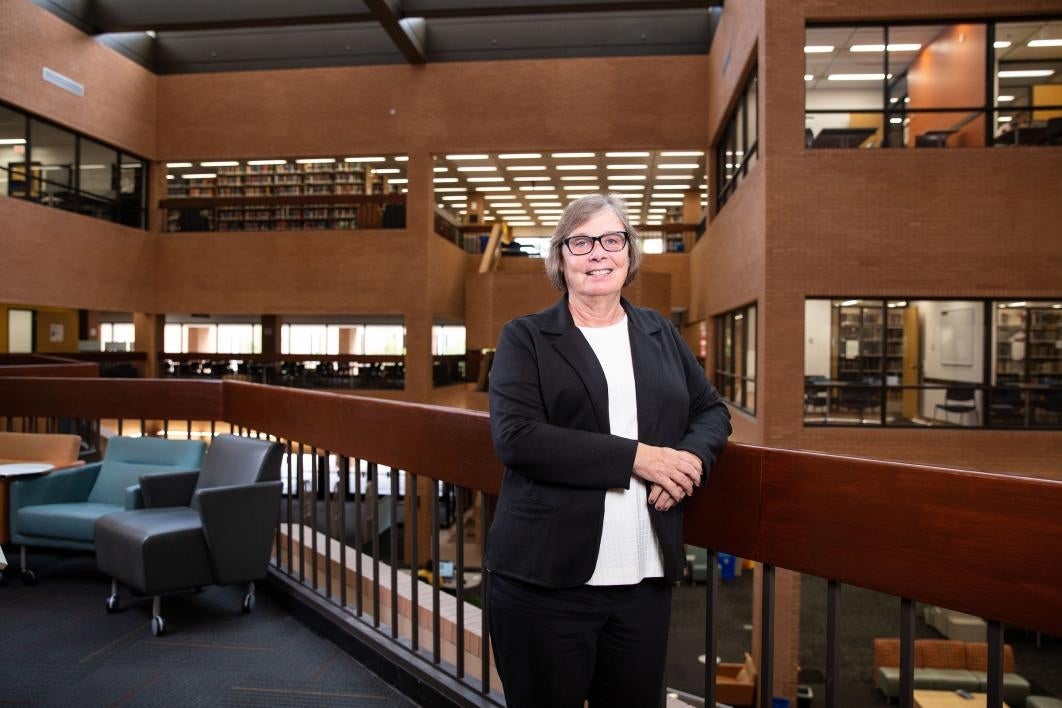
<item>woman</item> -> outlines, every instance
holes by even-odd
[[[702,483],[730,433],[729,412],[671,322],[653,310],[632,306],[620,293],[635,277],[642,257],[622,201],[611,195],[591,195],[571,202],[560,218],[546,260],[547,275],[566,295],[547,310],[509,322],[502,331],[490,375],[491,426],[496,451],[506,468],[487,550],[487,602],[496,663],[510,708],[580,708],[588,698],[591,706],[645,708],[660,704],[669,620],[671,583],[679,578],[684,564],[681,502]]]

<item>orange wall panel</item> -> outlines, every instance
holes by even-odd
[[[908,70],[909,109],[982,106],[985,100],[985,73],[986,29],[984,25],[959,24],[949,27],[920,51]],[[980,117],[958,128],[958,124],[966,122],[969,113],[911,113],[908,127],[909,145],[914,147],[917,136],[932,130],[959,130],[948,139],[951,147],[967,147],[984,146],[984,118]]]

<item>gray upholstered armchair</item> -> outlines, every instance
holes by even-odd
[[[112,577],[111,594],[106,601],[109,613],[119,609],[118,582],[125,584],[139,593],[154,596],[152,630],[157,637],[167,628],[161,613],[160,594],[214,584],[249,583],[242,607],[248,613],[254,606],[254,580],[264,577],[280,507],[281,484],[279,480],[283,449],[278,443],[223,434],[212,441],[200,472],[144,475],[139,481],[146,509],[115,513],[99,519],[95,527],[97,560],[100,571]]]

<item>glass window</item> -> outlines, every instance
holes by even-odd
[[[29,198],[47,205],[74,211],[77,207],[75,178],[76,150],[76,136],[68,131],[32,118],[30,124],[30,146],[29,153],[32,176]]]
[[[253,324],[216,324],[217,334],[217,353],[227,353],[252,354],[261,352],[261,325]]]
[[[926,25],[903,24],[838,27],[810,27],[806,30],[805,59],[805,140],[807,148],[907,147],[929,148],[1062,143],[1062,120],[1050,124],[1052,118],[1062,119],[1062,94],[1056,80],[1062,68],[1062,20],[1039,20],[989,24],[972,22]],[[992,65],[994,86],[986,87],[986,68]],[[995,97],[990,106],[985,99],[991,95]]]
[[[714,383],[721,396],[740,408],[754,414],[756,401],[756,305],[751,305],[716,317],[716,350]]]
[[[466,351],[466,345],[465,341],[466,329],[464,325],[434,325],[432,329],[432,352],[433,356],[456,355],[464,355]]]
[[[14,169],[16,175],[21,175],[26,152],[26,117],[20,113],[0,106],[0,194],[14,196],[23,196],[25,192],[25,177],[13,179],[9,177]]]
[[[101,351],[133,351],[135,347],[135,327],[133,323],[115,322],[102,322],[100,326],[100,345]]]
[[[88,139],[83,138],[81,142],[79,166],[79,184],[81,191],[97,197],[113,200],[117,197],[118,167],[118,151]]]
[[[992,331],[993,352],[992,379],[989,401],[990,424],[995,427],[1061,427],[1062,415],[1062,301],[1010,301],[993,303],[994,321]]]
[[[719,185],[717,208],[722,208],[742,178],[747,175],[748,169],[756,161],[758,128],[758,109],[756,105],[758,98],[757,74],[754,68],[731,114],[727,120],[715,149],[717,181]]]
[[[146,196],[147,162],[123,153],[121,157],[118,190],[119,210],[118,219],[119,223],[138,228],[146,228]]]

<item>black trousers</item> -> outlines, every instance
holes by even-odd
[[[592,708],[656,708],[661,705],[663,680],[670,615],[671,585],[661,578],[647,579],[636,585],[614,586],[585,586],[569,589],[549,589],[490,573],[486,590],[490,632],[496,664],[509,708],[582,708],[586,699]]]

